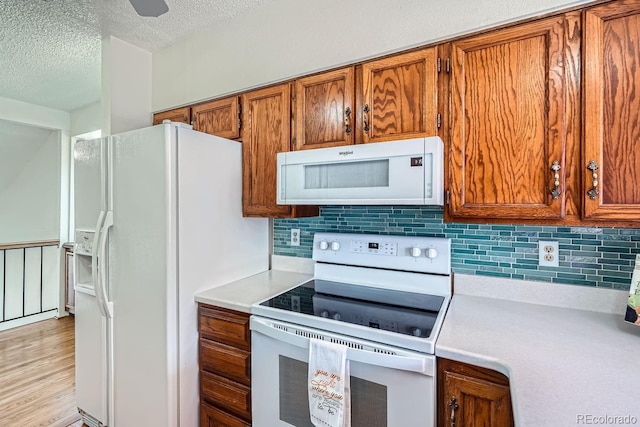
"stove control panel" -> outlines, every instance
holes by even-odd
[[[449,275],[451,274],[451,240],[446,238],[408,236],[362,234],[331,233],[316,233],[314,237],[313,258],[316,261],[346,265],[363,266]]]
[[[351,253],[364,253],[382,255],[397,256],[397,244],[391,243],[381,243],[373,241],[365,241],[351,240]]]

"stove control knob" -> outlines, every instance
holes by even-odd
[[[340,248],[340,243],[336,241],[335,241],[331,243],[331,249],[334,251],[338,251]]]
[[[411,329],[411,334],[416,337],[420,337],[422,336],[422,332],[420,328],[416,327],[415,327]]]
[[[324,241],[320,241],[319,246],[321,250],[327,250],[329,246],[328,242]]]
[[[411,247],[411,256],[415,258],[417,258],[421,256],[422,255],[422,251],[421,249],[417,247],[413,247],[412,249]]]
[[[333,319],[338,321],[341,320],[341,316],[340,313],[336,312],[337,313],[334,313],[332,317]]]
[[[427,258],[432,259],[436,258],[438,255],[438,253],[436,249],[434,248],[430,248],[426,250],[426,254]]]
[[[324,318],[328,318],[329,316],[329,312],[326,310],[322,310],[320,314],[320,316]]]

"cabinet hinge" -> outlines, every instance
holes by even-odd
[[[439,112],[437,115],[437,128],[440,129],[441,127],[442,122],[441,115]]]
[[[446,205],[450,205],[451,199],[451,195],[450,190],[447,190],[445,193],[445,203]]]
[[[242,113],[242,106],[240,105],[238,105],[238,113],[237,111],[238,118],[237,116],[238,129],[241,129],[242,123],[241,115]]]
[[[446,61],[446,66],[445,64],[446,70],[446,72],[449,73],[451,72],[451,63],[450,58],[447,58]]]
[[[441,71],[441,58],[437,58],[437,73],[440,73]]]

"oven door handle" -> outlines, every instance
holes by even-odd
[[[424,356],[417,354],[414,356],[396,355],[357,349],[348,346],[346,356],[348,360],[365,364],[389,368],[399,370],[420,373],[427,376],[435,376],[435,358],[426,355]],[[283,329],[289,325],[251,316],[251,330],[269,337],[281,342],[305,349],[309,349],[309,337],[296,334]],[[307,331],[311,336],[318,337],[325,335],[329,337],[333,334],[326,333],[322,331],[312,330],[296,325],[290,327],[299,331]],[[339,341],[350,341],[347,337]],[[372,342],[371,346],[376,346]]]

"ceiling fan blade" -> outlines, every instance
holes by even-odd
[[[129,0],[132,5],[136,11],[140,16],[149,17],[157,17],[167,12],[169,9],[167,5],[164,0]]]

